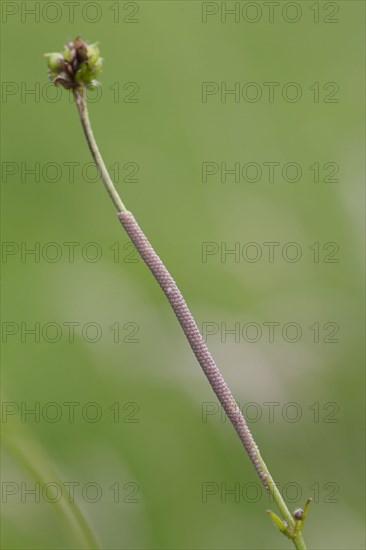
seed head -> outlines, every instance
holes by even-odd
[[[66,44],[62,53],[48,53],[44,55],[47,59],[49,72],[48,73],[51,80],[55,85],[60,85],[67,89],[77,89],[81,91],[87,87],[96,86],[99,84],[95,79],[102,67],[102,59],[99,52],[98,43],[89,44],[78,36],[74,41]]]

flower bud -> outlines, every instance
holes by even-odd
[[[294,519],[297,520],[301,520],[303,517],[303,513],[304,513],[302,509],[300,508],[296,508],[293,514]]]
[[[64,58],[63,58],[62,54],[58,53],[46,53],[48,54],[44,54],[44,55],[47,59],[48,68],[53,72],[57,73],[62,69],[63,65]]]
[[[98,46],[98,42],[96,42],[96,43],[88,45],[87,48],[87,53],[88,59],[90,64],[95,64],[99,61],[101,60],[100,55],[99,47]]]
[[[89,44],[81,39],[81,37],[77,37],[74,41],[66,44],[62,53],[55,53],[45,54],[47,60],[49,71],[49,76],[55,85],[60,85],[68,89],[77,89],[81,92],[83,88],[90,86],[94,86],[98,84],[95,79],[102,67],[102,60],[99,50],[98,43]]]

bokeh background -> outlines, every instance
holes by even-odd
[[[264,458],[292,510],[314,498],[304,533],[309,549],[364,549],[363,302],[364,3],[356,1],[278,3],[271,20],[266,2],[230,2],[166,1],[57,3],[42,2],[2,2],[2,196],[3,276],[2,317],[3,455],[2,547],[8,549],[92,548],[88,526],[102,549],[235,549],[290,548],[292,544],[278,533],[264,513],[270,504],[231,426],[220,413],[214,397],[162,293],[144,265],[137,258],[90,163],[90,157],[70,95],[48,85],[44,52],[61,50],[63,43],[79,34],[91,41],[99,40],[104,62],[101,91],[88,94],[90,114],[99,145],[120,193],[182,289],[200,327],[211,332],[207,342],[235,396],[246,413]],[[237,162],[249,176],[224,175],[221,162],[230,170]],[[294,172],[281,172],[288,162],[301,166],[301,177]],[[240,87],[240,97],[220,95],[225,88]],[[268,179],[268,162],[277,163],[273,182]],[[279,243],[270,262],[266,242]],[[277,82],[272,102],[265,82]],[[253,242],[263,256],[251,263],[255,250],[247,245]],[[273,341],[268,337],[268,323],[276,323]],[[302,257],[290,262],[296,249],[287,243],[295,243]],[[202,178],[204,162],[215,174]],[[253,170],[260,166],[262,173],[256,182]],[[237,246],[239,257],[224,252]],[[74,501],[66,492],[74,482]],[[208,81],[212,95],[201,94]],[[255,88],[262,96],[253,102]]]

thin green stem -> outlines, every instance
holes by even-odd
[[[269,471],[269,470],[260,454],[259,450],[257,453],[257,459],[260,464],[261,468],[267,475],[266,480],[266,484],[271,495],[275,503],[283,518],[287,523],[289,527],[294,527],[294,520],[285,503],[280,492]]]
[[[88,113],[87,105],[83,95],[82,91],[74,91],[75,100],[79,113],[85,136],[92,155],[102,180],[110,197],[118,212],[127,211],[127,210],[120,197],[111,179],[96,142],[91,126]]]
[[[3,442],[11,457],[37,481],[42,486],[52,481],[63,487],[62,482],[51,466],[43,450],[20,424],[13,421],[10,428],[3,431]],[[98,550],[100,546],[92,529],[77,502],[70,494],[63,489],[61,496],[55,504],[61,514],[65,519],[71,533],[73,533],[75,540],[74,545],[78,541],[78,547],[90,550]]]
[[[272,496],[275,503],[283,518],[291,529],[293,528],[295,524],[294,520],[285,503],[279,490],[270,473],[268,468],[265,463],[258,450],[257,455],[257,459],[260,465],[262,470],[267,474],[266,483],[270,493]],[[306,546],[303,537],[300,531],[292,540],[296,549],[301,550],[306,550]]]
[[[301,531],[293,540],[292,538],[295,548],[298,550],[306,550],[306,547],[305,542],[301,533]]]
[[[85,135],[94,160],[109,194],[119,213],[119,217],[123,225],[140,254],[167,296],[198,360],[219,399],[243,442],[246,449],[265,487],[271,495],[286,524],[280,523],[279,527],[293,542],[296,549],[301,550],[306,550],[305,542],[300,531],[295,532],[295,522],[282,497],[278,488],[261,456],[244,419],[214,362],[201,336],[191,313],[174,281],[158,257],[130,212],[124,206],[110,178],[95,141],[91,127],[86,105],[82,93],[74,92],[77,105]],[[241,418],[242,422],[237,422]],[[229,406],[225,407],[229,402]]]

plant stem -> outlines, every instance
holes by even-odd
[[[125,211],[127,210],[122,201],[109,175],[108,171],[101,155],[92,131],[86,103],[82,92],[75,91],[74,96],[79,113],[82,125],[87,142],[93,158],[102,180],[110,197],[118,212]]]
[[[289,529],[293,528],[295,524],[294,520],[283,499],[262,457],[244,417],[212,357],[191,313],[185,301],[174,280],[149,242],[131,212],[129,212],[123,204],[110,178],[100,154],[92,132],[84,97],[80,92],[74,92],[77,106],[86,138],[93,157],[109,194],[117,210],[120,221],[141,256],[165,294],[177,318],[198,361],[215,393],[236,431],[266,490],[270,493]],[[292,538],[295,548],[302,550],[307,550],[300,532]]]
[[[51,481],[61,487],[62,483],[40,445],[31,437],[21,424],[15,423],[14,419],[11,425],[11,429],[4,429],[3,436],[3,443],[12,458],[24,469],[42,486],[44,486]],[[89,522],[78,503],[65,489],[66,494],[62,491],[61,498],[57,499],[55,504],[56,508],[65,519],[69,531],[75,538],[74,544],[79,548],[86,548],[89,550],[97,550],[101,548],[98,542],[95,534]]]
[[[292,539],[295,547],[297,550],[306,550],[306,545],[301,532],[300,532],[296,538]]]

